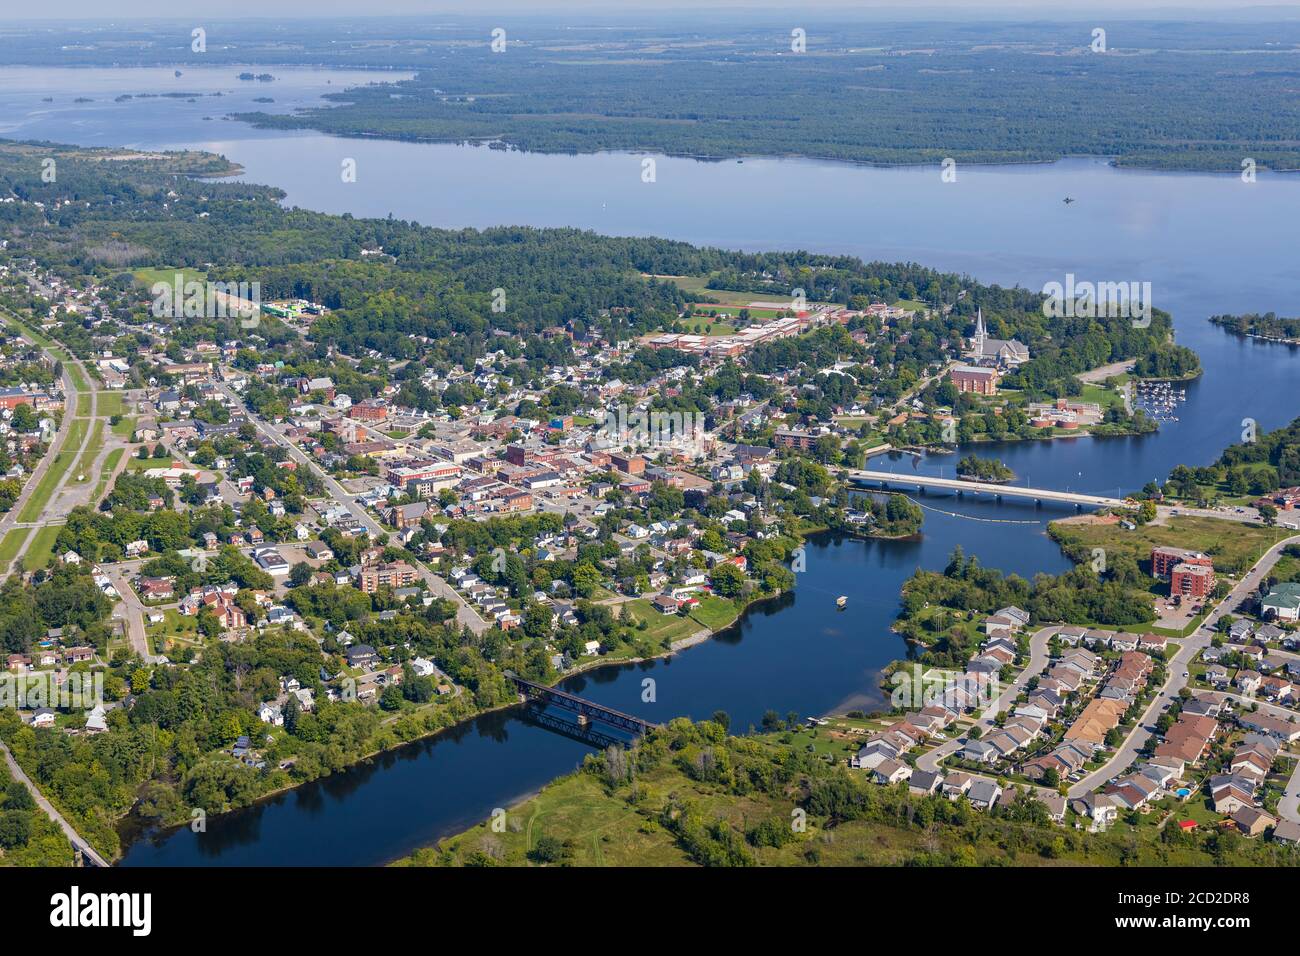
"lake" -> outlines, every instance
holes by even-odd
[[[654,155],[654,182],[644,182],[642,154],[542,155],[467,146],[404,143],[256,130],[221,117],[233,110],[288,110],[317,103],[320,93],[399,75],[251,67],[278,77],[269,84],[238,82],[238,68],[167,70],[0,69],[0,135],[89,145],[211,149],[244,166],[244,178],[282,187],[288,203],[335,213],[395,217],[446,227],[501,225],[574,226],[620,235],[658,235],[699,244],[746,249],[797,248],[883,260],[909,260],[997,283],[1041,289],[1047,281],[1150,281],[1155,305],[1174,313],[1177,339],[1200,353],[1205,369],[1172,423],[1149,437],[980,445],[979,453],[999,456],[1033,485],[1108,494],[1132,491],[1180,463],[1205,464],[1241,435],[1244,417],[1272,429],[1297,416],[1295,349],[1231,337],[1205,321],[1215,313],[1272,310],[1294,315],[1300,298],[1300,265],[1293,253],[1300,202],[1300,176],[1262,174],[1250,185],[1233,176],[1119,170],[1094,159],[1011,167],[958,167],[956,182],[942,182],[938,167],[878,168],[801,160],[761,159],[709,163]],[[901,584],[918,567],[940,569],[956,544],[988,565],[1027,576],[1069,566],[1045,534],[1046,521],[1070,512],[1009,501],[1003,504],[946,498],[938,506],[968,519],[928,511],[922,540],[895,542],[817,539],[793,594],[753,610],[728,632],[668,660],[607,668],[568,680],[564,688],[655,721],[727,710],[736,729],[758,723],[767,709],[812,714],[881,704],[878,670],[905,652],[891,631]],[[184,830],[141,837],[128,848],[123,865],[379,864],[470,825],[578,765],[589,748],[503,711],[233,814],[210,820],[205,835]],[[872,466],[952,472],[955,457],[875,459]],[[115,101],[122,94],[192,92],[212,95]],[[642,703],[642,680],[655,680],[655,704]],[[356,160],[357,180],[342,182],[343,160]],[[850,598],[844,612],[833,607],[839,593]]]

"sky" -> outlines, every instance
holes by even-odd
[[[452,13],[487,15],[497,11],[521,13],[576,12],[615,14],[621,11],[645,14],[669,10],[729,9],[816,12],[888,12],[912,17],[948,13],[974,15],[983,12],[1038,18],[1116,12],[1136,17],[1147,11],[1168,14],[1208,15],[1242,13],[1258,16],[1271,10],[1288,16],[1300,11],[1300,1],[1264,4],[1257,0],[1020,0],[920,0],[914,3],[897,0],[676,0],[225,0],[215,6],[211,0],[54,0],[46,4],[23,4],[13,0],[0,2],[0,19],[64,19],[149,17],[226,19],[248,17],[353,17]]]

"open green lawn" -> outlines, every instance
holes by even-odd
[[[92,396],[88,393],[80,393],[77,398],[76,416],[80,417],[89,417],[92,413]]]
[[[700,604],[689,612],[689,617],[713,631],[719,630],[734,622],[740,613],[741,609],[735,602],[724,598],[711,595],[702,597]]]
[[[912,311],[916,311],[923,310],[927,308],[926,304],[918,300],[910,299],[900,299],[890,305],[896,308],[900,308]]]
[[[1124,397],[1119,390],[1091,384],[1085,384],[1077,400],[1081,402],[1098,404],[1104,411],[1112,407],[1124,407]]]
[[[156,283],[174,284],[177,272],[181,274],[183,283],[192,281],[205,282],[207,278],[206,272],[187,268],[162,267],[133,270],[132,274],[135,279],[143,285],[152,287]]]
[[[737,332],[737,327],[729,322],[706,316],[696,315],[686,318],[677,320],[677,324],[686,334],[704,335],[717,337],[731,335]]]
[[[19,515],[19,521],[32,522],[39,518],[57,486],[70,467],[85,437],[88,423],[87,419],[75,419],[72,423],[66,440],[60,451],[42,477],[34,492],[25,505]]]
[[[24,528],[15,528],[7,533],[0,543],[0,572],[6,570],[23,547],[24,543],[30,534],[30,529]]]
[[[137,420],[135,416],[125,416],[120,418],[117,423],[111,426],[112,433],[116,436],[125,439],[130,439],[134,433]]]
[[[34,571],[45,567],[53,556],[54,544],[63,525],[45,525],[37,530],[35,535],[23,558],[23,568],[28,571]]]
[[[663,281],[673,281],[686,295],[717,300],[717,304],[709,303],[704,307],[715,307],[720,309],[728,305],[733,309],[740,307],[746,307],[752,302],[782,302],[788,297],[785,292],[772,291],[764,292],[712,289],[707,286],[708,276],[673,276]],[[810,305],[825,304],[810,301]]]
[[[74,364],[66,350],[59,347],[50,349],[60,358],[72,379],[76,390],[80,393],[88,393],[91,389],[91,385],[86,376],[78,365]],[[80,415],[80,395],[78,405]],[[89,415],[89,405],[85,413]]]
[[[97,400],[99,417],[107,417],[125,414],[125,397],[120,391],[109,390],[111,391],[99,391]]]
[[[654,642],[666,644],[689,636],[700,629],[700,625],[689,618],[674,614],[666,615],[655,610],[649,601],[644,599],[636,599],[619,605],[622,609],[622,613],[631,624],[644,621],[648,624],[646,631],[637,631],[638,635]]]

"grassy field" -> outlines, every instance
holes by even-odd
[[[1168,546],[1203,552],[1213,558],[1216,569],[1222,572],[1241,573],[1255,563],[1269,546],[1292,533],[1283,529],[1269,528],[1210,518],[1185,516],[1169,518],[1168,524],[1147,524],[1129,532],[1119,525],[1078,522],[1071,520],[1051,523],[1052,534],[1069,551],[1079,548],[1089,555],[1092,548],[1103,548],[1109,553],[1130,553],[1144,569],[1148,567],[1151,550],[1158,546]]]
[[[103,493],[115,467],[125,453],[125,448],[116,448],[109,452],[101,469],[92,500],[94,502],[99,500]]]
[[[23,568],[27,571],[34,571],[45,567],[53,556],[54,545],[62,525],[47,525],[38,529],[23,559]]]
[[[87,482],[91,476],[91,468],[96,458],[103,447],[105,439],[105,422],[100,419],[95,419],[90,422],[90,437],[73,473],[73,481],[79,480],[82,475]]]
[[[73,363],[70,356],[65,349],[56,346],[51,350],[60,358],[72,379],[76,390],[80,393],[91,391],[91,385],[79,366]],[[78,412],[80,415],[80,395],[78,405]],[[85,413],[89,415],[89,405]]]
[[[780,302],[786,297],[785,293],[711,289],[707,287],[708,277],[692,276],[663,277],[677,285],[686,295],[717,300],[717,303],[700,304],[706,308],[720,308],[724,306],[739,307],[746,307],[752,302]],[[828,303],[810,302],[810,306]]]
[[[125,413],[125,399],[121,391],[100,391],[98,395],[98,413],[100,417],[110,417],[116,415],[121,415]]]
[[[689,618],[674,614],[666,615],[655,610],[649,601],[644,599],[637,599],[620,604],[624,618],[634,625],[642,621],[646,621],[647,627],[645,631],[638,631],[639,635],[653,642],[665,644],[687,637],[699,630],[700,625]]]
[[[21,550],[30,533],[30,529],[24,528],[17,528],[8,532],[0,543],[0,573],[6,570]]]
[[[472,853],[484,840],[501,843],[510,857],[522,858],[533,849],[539,836],[550,835],[572,842],[574,848],[573,863],[580,866],[689,866],[689,858],[676,844],[671,834],[659,827],[643,827],[641,815],[626,803],[609,799],[600,781],[589,774],[577,773],[556,781],[534,799],[514,811],[507,812],[505,832],[497,834],[482,826],[449,842],[455,855]],[[398,865],[421,865],[433,862],[434,852],[426,849]]]
[[[700,604],[689,612],[689,618],[708,628],[713,631],[719,630],[733,623],[738,617],[741,611],[741,607],[731,600],[711,595],[702,597]]]
[[[163,611],[164,621],[158,624],[146,624],[146,633],[153,651],[160,653],[169,653],[180,644],[187,644],[193,646],[202,646],[203,640],[198,631],[197,618],[184,616],[175,608],[167,608]]]
[[[74,419],[72,423],[66,440],[60,451],[42,477],[38,485],[18,516],[21,522],[35,522],[41,515],[52,494],[70,467],[84,439],[89,420],[85,419]]]
[[[174,284],[176,274],[181,272],[183,284],[192,281],[205,282],[207,278],[206,272],[187,268],[159,267],[139,269],[132,272],[133,277],[143,285],[152,287],[156,283]]]
[[[77,398],[76,416],[81,417],[89,417],[92,413],[92,397],[90,393],[80,393]]]

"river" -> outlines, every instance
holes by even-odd
[[[654,182],[643,182],[641,154],[543,155],[465,146],[403,143],[257,130],[220,117],[233,110],[288,110],[315,103],[322,92],[401,75],[253,67],[278,77],[270,84],[238,82],[239,68],[97,70],[0,68],[0,135],[87,145],[211,149],[244,166],[244,179],[283,187],[291,204],[337,213],[396,217],[447,227],[517,224],[584,227],[610,234],[656,235],[733,249],[798,248],[884,260],[910,260],[994,282],[1039,288],[1070,273],[1085,281],[1151,281],[1154,305],[1174,313],[1178,341],[1200,352],[1205,369],[1172,422],[1150,437],[980,445],[979,454],[998,455],[1033,485],[1114,494],[1165,476],[1175,463],[1205,464],[1240,436],[1245,417],[1271,429],[1296,417],[1295,349],[1231,337],[1205,321],[1216,312],[1275,310],[1293,315],[1300,300],[1300,266],[1292,252],[1300,207],[1300,177],[1262,173],[1252,185],[1235,176],[1118,170],[1094,159],[1011,167],[958,167],[956,182],[942,182],[937,167],[885,169],[813,161],[761,159],[708,163],[656,155]],[[756,724],[767,709],[811,714],[879,704],[878,669],[904,652],[891,631],[901,584],[917,567],[940,568],[958,543],[987,565],[1028,576],[1069,566],[1045,533],[1046,521],[1067,511],[946,498],[938,504],[969,519],[928,511],[921,541],[813,540],[793,594],[753,610],[728,631],[671,659],[602,669],[564,682],[564,688],[655,721],[727,710],[736,728]],[[127,847],[123,865],[377,864],[464,828],[577,766],[589,748],[503,711],[210,822],[203,835],[184,830],[140,835]],[[952,473],[955,457],[899,458],[890,467]],[[208,95],[118,100],[122,95],[165,92]],[[342,182],[343,160],[356,160],[356,182]],[[646,677],[654,679],[655,703],[641,700]],[[850,598],[844,612],[833,607],[839,593]]]

